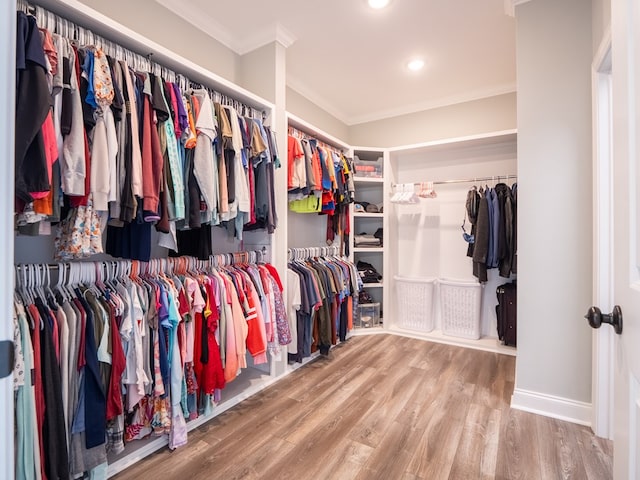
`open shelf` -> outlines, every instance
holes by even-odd
[[[385,284],[381,283],[365,283],[363,284],[364,288],[383,288]]]
[[[382,183],[384,182],[384,178],[380,177],[362,177],[354,176],[354,182],[357,183]]]
[[[359,217],[378,218],[382,218],[384,217],[384,213],[374,213],[358,212],[354,212],[354,217]]]
[[[385,248],[381,247],[354,247],[352,252],[383,252]]]

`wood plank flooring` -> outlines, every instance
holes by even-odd
[[[589,428],[510,409],[509,404],[514,384],[514,357],[389,335],[356,336],[331,351],[329,357],[319,359],[190,433],[188,445],[176,451],[161,450],[116,476],[118,480],[146,478],[194,480],[215,478],[222,479],[416,480],[421,479],[528,479],[551,480],[555,479],[604,480],[612,478],[612,443],[595,437]]]

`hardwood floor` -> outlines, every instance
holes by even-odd
[[[514,384],[514,357],[389,335],[357,336],[334,349],[328,358],[319,359],[190,433],[188,445],[174,452],[161,450],[115,477],[119,480],[146,478],[195,480],[215,478],[227,480],[237,479],[404,480],[431,479],[578,479],[605,480],[612,477],[612,442],[594,437],[590,428],[510,409],[509,404]]]

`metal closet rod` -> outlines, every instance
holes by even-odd
[[[288,249],[288,256],[290,261],[295,260],[304,260],[315,257],[338,256],[340,255],[340,247],[336,245],[331,246],[315,247],[293,247]]]
[[[466,179],[462,179],[446,180],[436,181],[414,182],[413,185],[418,186],[422,184],[429,183],[436,185],[448,184],[465,183],[474,183],[492,181],[498,181],[501,179],[507,180],[512,178],[517,180],[517,175],[513,175],[509,175],[491,176],[481,177],[477,177]],[[394,183],[393,186],[401,185],[403,183]]]
[[[45,28],[51,32],[56,33],[70,40],[85,44],[98,46],[106,53],[116,59],[125,61],[130,68],[139,71],[146,71],[178,84],[184,92],[192,88],[205,88],[215,102],[232,107],[244,116],[265,120],[266,112],[206,86],[199,82],[191,80],[186,76],[151,60],[153,52],[144,55],[130,50],[98,34],[40,6],[35,2],[24,0],[16,0],[17,10],[35,16],[39,28]]]

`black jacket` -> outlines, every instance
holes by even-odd
[[[42,126],[52,106],[52,100],[48,89],[46,77],[46,63],[39,30],[34,17],[18,11],[17,18],[16,76],[16,113],[15,136],[15,180],[16,196],[27,203],[33,200],[30,192],[42,192],[50,190],[44,142],[42,132]]]
[[[488,207],[488,202],[485,195],[481,195],[478,211],[475,234],[475,241],[473,251],[473,274],[481,282],[487,282],[487,265],[486,265],[489,243],[489,233],[490,227]]]

